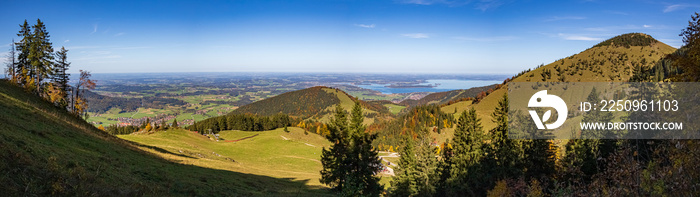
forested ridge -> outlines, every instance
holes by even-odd
[[[323,90],[325,87],[318,86],[301,90],[284,93],[273,97],[242,106],[230,113],[239,114],[245,114],[247,113],[268,116],[280,113],[286,114],[292,116],[302,117],[306,118],[317,114],[323,110],[336,104],[340,103],[340,100],[334,95]]]

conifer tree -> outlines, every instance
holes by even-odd
[[[321,173],[321,182],[332,187],[342,195],[361,196],[379,196],[383,188],[375,174],[381,169],[381,163],[379,159],[377,151],[371,145],[374,139],[376,139],[376,134],[371,134],[364,132],[365,128],[362,124],[363,118],[360,102],[356,102],[353,111],[350,124],[348,122],[347,115],[343,108],[337,105],[335,115],[328,127],[331,134],[325,137],[332,143],[330,149],[323,149],[321,161],[323,166]]]
[[[67,55],[68,49],[67,51],[64,47],[60,47],[62,48],[56,52],[56,62],[54,67],[53,74],[54,74],[52,80],[55,87],[62,92],[62,94],[67,96],[70,90],[69,81],[69,75],[67,72],[69,65],[70,67],[70,62],[67,61]],[[64,96],[59,102],[59,107],[65,108],[68,104],[67,102],[68,98]]]
[[[437,174],[438,177],[436,185],[436,196],[447,196],[450,189],[451,191],[451,183],[452,185],[451,174],[453,163],[452,159],[453,157],[453,151],[452,146],[449,139],[447,139],[442,146],[441,159],[438,163]]]
[[[340,105],[336,105],[335,114],[328,127],[330,134],[326,136],[327,140],[331,142],[331,146],[329,149],[323,148],[321,160],[323,168],[321,172],[321,177],[320,182],[329,186],[337,191],[341,191],[345,183],[348,167],[344,162],[349,152],[349,145],[347,121],[347,115],[344,109]]]
[[[382,166],[377,150],[372,147],[372,142],[377,138],[377,134],[372,134],[365,132],[365,126],[362,124],[364,120],[361,105],[358,100],[356,101],[352,111],[350,124],[351,142],[350,140],[351,150],[350,157],[346,158],[348,165],[350,166],[349,179],[358,182],[352,182],[358,186],[356,187],[343,189],[359,189],[359,191],[354,191],[349,193],[358,193],[362,196],[379,196],[383,190],[383,186],[379,182],[380,178],[374,175],[381,170]]]
[[[434,147],[428,142],[426,138],[422,138],[420,144],[418,147],[416,159],[417,159],[416,172],[415,180],[416,180],[418,192],[416,196],[436,196],[436,186],[439,179],[437,171],[438,164],[436,152]]]
[[[179,128],[179,126],[176,118],[175,118],[172,123],[171,126],[171,127],[175,128]]]
[[[391,182],[391,196],[413,196],[418,193],[417,184],[415,179],[416,173],[416,162],[413,140],[405,137],[403,141],[404,142],[402,148],[399,153],[400,154],[400,158],[398,163],[398,167],[393,171],[395,175]]]
[[[482,180],[484,173],[480,167],[480,163],[484,154],[483,148],[484,148],[482,136],[484,132],[480,122],[480,118],[477,117],[475,108],[471,108],[470,110],[462,112],[458,120],[453,140],[453,147],[452,170],[450,173],[451,186],[448,194],[457,196],[470,195],[478,195],[472,192],[482,189],[484,181]]]
[[[33,83],[31,80],[30,62],[28,57],[30,52],[29,44],[34,39],[32,34],[31,29],[26,20],[20,26],[20,30],[17,34],[20,38],[19,42],[15,43],[17,52],[18,50],[17,59],[17,74],[17,83],[19,84],[29,91],[33,91],[32,87]]]
[[[47,78],[52,75],[53,61],[54,58],[52,45],[49,39],[49,34],[43,22],[39,19],[37,19],[37,23],[33,26],[33,30],[31,40],[29,44],[29,52],[28,57],[31,69],[30,76],[34,79],[37,94],[41,94],[43,90],[44,82],[43,80]]]
[[[17,56],[14,39],[13,39],[9,50],[7,54],[6,65],[6,74],[8,75],[8,79],[12,82],[17,82],[16,78],[17,68]]]
[[[168,126],[167,128],[167,124],[165,120],[162,120],[161,123],[160,129],[163,130],[167,130]]]
[[[486,149],[486,163],[489,167],[490,184],[494,184],[497,180],[513,179],[521,175],[522,171],[522,150],[520,145],[517,140],[509,139],[508,134],[508,118],[509,104],[507,93],[503,97],[498,103],[492,115],[492,120],[496,123],[496,127],[490,130],[491,143]]]

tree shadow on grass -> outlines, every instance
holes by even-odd
[[[127,140],[123,140],[126,142],[132,145],[140,147],[145,148],[151,149],[161,153],[174,155],[187,158],[193,159],[197,159],[198,158],[187,155],[175,153],[169,151],[159,147],[142,144],[140,143]]]

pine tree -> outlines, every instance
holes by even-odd
[[[160,129],[165,130],[167,130],[168,129],[167,124],[165,120],[162,120],[161,123]]]
[[[363,116],[362,112],[362,108],[359,102],[357,101],[356,100],[355,104],[352,109],[351,114],[351,118],[349,128],[349,132],[350,132],[349,136],[350,138],[354,138],[360,135],[364,132],[365,128],[363,124],[364,117]]]
[[[30,49],[29,45],[33,39],[31,29],[26,20],[20,27],[20,32],[16,35],[21,38],[19,42],[15,43],[17,52],[18,50],[17,58],[17,62],[16,73],[17,77],[16,82],[29,91],[33,91],[32,87],[33,83],[30,76],[30,63],[28,58]]]
[[[13,39],[9,50],[7,54],[6,65],[6,73],[8,77],[11,82],[17,82],[16,76],[18,63],[17,62],[17,56],[14,39]]]
[[[379,182],[380,178],[374,175],[381,170],[382,166],[378,153],[372,146],[372,142],[377,138],[377,134],[372,134],[365,132],[365,126],[362,124],[364,120],[361,105],[358,100],[356,101],[352,111],[352,115],[350,124],[351,142],[350,141],[351,148],[350,157],[345,158],[351,170],[347,176],[351,176],[350,180],[356,181],[357,187],[343,189],[359,189],[359,191],[349,193],[358,193],[362,196],[379,196],[383,190],[383,186]]]
[[[497,180],[513,179],[521,175],[522,169],[522,152],[520,144],[515,140],[508,138],[508,119],[509,103],[507,94],[504,94],[503,98],[499,101],[497,106],[492,115],[492,119],[496,125],[489,133],[491,140],[490,146],[487,146],[486,151],[486,163],[489,167],[490,172],[488,173],[491,177],[489,184],[494,184]]]
[[[418,193],[417,184],[415,179],[417,166],[416,162],[413,140],[405,137],[403,141],[403,146],[399,153],[401,157],[400,158],[398,163],[398,167],[394,171],[395,175],[391,182],[391,196],[414,196]]]
[[[171,126],[171,127],[175,128],[179,128],[179,126],[176,118],[175,118],[172,123]]]
[[[66,97],[62,98],[58,103],[59,107],[65,108],[68,104],[67,102],[68,100],[67,95],[70,90],[69,81],[69,75],[67,72],[69,65],[70,67],[70,62],[67,61],[67,54],[68,50],[66,50],[63,46],[59,51],[57,51],[55,55],[57,60],[54,67],[53,74],[54,74],[52,79],[53,83]]]
[[[429,144],[429,142],[424,138],[420,141],[420,146],[418,146],[417,157],[416,174],[415,178],[417,185],[418,192],[416,196],[435,196],[437,187],[436,189],[437,182],[439,178],[437,172],[438,163],[435,148]]]
[[[39,19],[37,19],[37,23],[33,26],[33,30],[31,42],[29,44],[29,53],[28,57],[31,69],[30,76],[34,79],[37,94],[41,94],[43,90],[43,80],[47,78],[52,75],[53,61],[54,58],[52,45],[49,39],[49,34],[43,22]]]
[[[449,191],[451,190],[451,183],[452,185],[451,174],[453,163],[452,159],[453,157],[453,151],[452,146],[449,139],[447,139],[442,146],[441,159],[438,163],[438,170],[437,175],[438,177],[436,185],[436,196],[447,196]]]
[[[321,177],[320,182],[329,186],[336,191],[342,191],[345,184],[348,167],[345,162],[346,158],[349,153],[349,143],[347,121],[347,115],[344,109],[340,105],[336,105],[335,114],[328,127],[330,134],[326,136],[327,140],[331,142],[331,146],[329,149],[323,148],[321,160],[323,168],[321,172]]]
[[[466,195],[478,195],[474,193],[483,187],[483,177],[484,173],[480,167],[480,163],[484,154],[483,148],[484,148],[482,136],[484,132],[480,122],[480,118],[477,117],[475,108],[472,108],[467,111],[463,111],[459,117],[453,140],[453,152],[451,177],[450,178],[451,182],[449,194],[461,196]]]
[[[332,144],[330,149],[323,149],[321,161],[323,166],[320,182],[330,186],[335,190],[339,191],[341,195],[364,196],[379,196],[383,188],[375,174],[381,169],[381,163],[379,159],[377,151],[371,145],[374,139],[376,139],[376,134],[371,134],[364,132],[363,117],[360,103],[356,102],[354,108],[360,110],[353,110],[351,120],[348,124],[347,115],[343,108],[338,105],[336,109],[335,117],[331,120],[329,127],[330,134],[326,137]]]

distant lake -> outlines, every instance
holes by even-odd
[[[420,83],[415,85],[433,85],[438,84],[434,87],[419,87],[401,88],[397,88],[385,87],[392,84],[370,84],[356,85],[356,86],[367,89],[378,91],[384,94],[401,93],[424,92],[441,92],[454,90],[461,89],[468,89],[474,87],[479,87],[502,83],[502,80],[464,80],[442,79],[437,79],[433,80],[426,80],[426,83]]]

